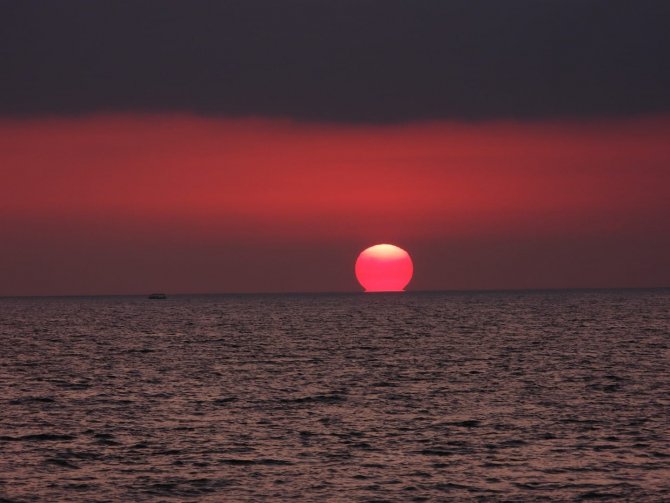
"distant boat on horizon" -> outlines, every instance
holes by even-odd
[[[148,298],[154,300],[164,300],[168,298],[166,294],[164,293],[153,293],[149,295]]]

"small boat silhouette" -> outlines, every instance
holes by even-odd
[[[158,300],[162,300],[167,299],[167,295],[164,293],[154,293],[148,296],[149,299]]]

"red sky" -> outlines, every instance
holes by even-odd
[[[265,119],[211,119],[182,115],[94,115],[74,119],[0,119],[0,295],[178,292],[358,291],[352,268],[357,254],[368,245],[389,241],[407,249],[415,261],[415,277],[408,289],[458,289],[653,286],[670,286],[670,117],[661,116],[621,120],[532,122],[437,122],[384,126],[329,125]]]

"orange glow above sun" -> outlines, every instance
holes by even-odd
[[[461,122],[441,121],[400,124],[324,124],[265,118],[240,119],[166,114],[116,114],[73,117],[0,118],[0,294],[39,295],[145,291],[148,287],[186,292],[347,291],[359,288],[351,268],[364,243],[404,242],[424,272],[411,279],[412,290],[617,286],[665,286],[669,283],[670,217],[670,115],[586,121],[562,120]],[[376,284],[367,290],[403,289]]]
[[[380,244],[365,249],[359,256],[355,265],[355,273],[359,282],[367,292],[380,292],[403,291],[412,278],[413,272],[413,263],[408,253],[401,248],[390,244]]]

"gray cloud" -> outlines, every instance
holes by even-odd
[[[666,112],[670,110],[670,40],[667,25],[670,14],[670,1],[618,0],[320,0],[142,1],[120,2],[0,0],[0,114],[7,116],[123,111],[184,111],[216,115],[285,116],[308,120],[379,122],[433,119],[592,117]]]

